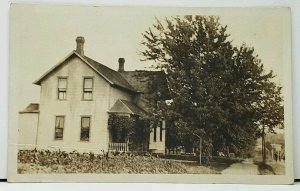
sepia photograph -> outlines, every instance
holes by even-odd
[[[291,29],[289,8],[234,8],[164,7],[115,7],[58,5],[12,4],[10,11],[9,115],[9,156],[8,181],[13,182],[146,182],[287,184],[293,183],[291,81]]]

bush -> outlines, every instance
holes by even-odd
[[[79,153],[75,151],[69,153],[64,151],[34,150],[20,150],[18,153],[18,173],[22,174],[27,173],[115,173],[153,174],[173,174],[196,173],[212,173],[214,172],[205,167],[194,169],[190,166],[183,163],[172,161],[151,156],[144,156],[122,153],[116,154],[102,153],[104,154],[84,153]]]
[[[169,159],[180,160],[195,161],[199,161],[199,156],[189,155],[177,155],[167,154],[169,155],[165,155],[165,158]]]

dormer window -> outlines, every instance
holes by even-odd
[[[93,78],[91,77],[84,77],[83,84],[83,100],[92,100],[93,98]]]
[[[58,89],[57,93],[58,91],[57,96],[58,100],[66,100],[67,98],[67,77],[59,77],[58,80]]]

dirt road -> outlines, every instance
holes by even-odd
[[[235,175],[235,174],[252,175],[257,175],[259,174],[258,167],[257,165],[253,164],[253,160],[251,159],[245,159],[245,160],[239,163],[235,163],[230,166],[222,171],[221,174]]]

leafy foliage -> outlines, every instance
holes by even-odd
[[[135,119],[128,116],[122,115],[118,115],[113,114],[109,115],[108,123],[108,127],[112,134],[112,141],[115,142],[119,143],[122,142],[127,142],[127,140],[128,136],[132,133],[135,121]]]
[[[75,151],[71,152],[42,150],[20,150],[18,153],[18,173],[22,174],[31,173],[63,173],[61,174],[70,173],[111,173],[115,174],[120,173],[145,174],[167,174],[200,173],[205,173],[209,174],[218,172],[205,167],[192,167],[183,163],[176,162],[151,156],[139,156],[125,153],[116,155],[109,155],[106,153],[101,154],[87,153],[79,153]]]
[[[219,22],[219,18],[212,16],[177,16],[179,17],[166,18],[164,22],[159,20],[143,34],[144,40],[142,44],[146,48],[141,53],[146,60],[155,60],[158,68],[166,72],[172,100],[171,105],[162,105],[157,112],[168,121],[167,132],[167,145],[173,147],[177,145],[183,145],[189,151],[199,144],[199,137],[203,140],[203,153],[209,155],[221,151],[225,153],[233,152],[240,156],[255,146],[257,137],[262,136],[261,127],[267,125],[270,132],[283,123],[283,111],[281,89],[271,80],[275,77],[272,71],[266,73],[260,59],[254,52],[254,48],[250,48],[243,44],[240,48],[236,47],[228,40],[229,34],[226,33],[227,26],[222,26]]]
[[[112,134],[112,142],[118,142],[116,143],[124,142],[128,142],[130,138],[130,150],[137,151],[144,151],[148,150],[149,139],[150,127],[150,120],[147,118],[145,118],[137,116],[128,116],[122,115],[110,114],[108,121],[108,127],[110,131]]]

